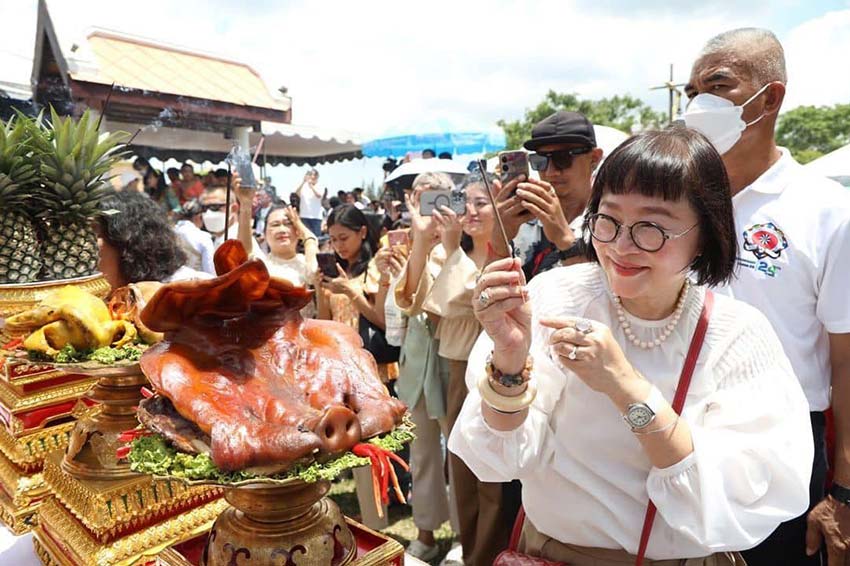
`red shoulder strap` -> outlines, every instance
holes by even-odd
[[[712,291],[706,290],[703,307],[688,352],[679,380],[672,407],[677,414],[681,413],[695,367],[702,348],[709,321],[714,299]],[[646,512],[636,559],[635,566],[642,566],[657,509],[650,499]]]

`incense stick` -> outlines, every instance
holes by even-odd
[[[259,156],[264,144],[265,137],[266,136],[262,135],[255,152],[252,162],[252,164],[256,164],[258,156]]]
[[[111,84],[109,92],[106,98],[100,115],[98,118],[96,129],[99,131],[100,127],[103,117],[106,113],[114,90],[115,83],[114,80],[112,84]]]
[[[482,177],[482,180],[493,208],[496,220],[507,251],[510,257],[515,258],[514,249],[507,235],[491,186],[487,177],[486,168],[486,161],[482,159],[477,161],[477,165]],[[523,273],[521,269],[519,270],[521,286],[525,284]],[[522,302],[525,303],[527,302],[525,295],[521,295]]]
[[[491,186],[487,178],[486,167],[486,161],[482,160],[478,160],[477,163],[478,168],[482,176],[483,183],[487,192],[489,199],[494,210],[495,216],[505,247],[508,252],[509,256],[513,257],[513,248],[510,241],[507,236],[505,228],[500,214],[497,205]]]
[[[231,166],[228,162],[228,172],[227,179],[225,211],[225,224],[224,237],[223,242],[226,242],[228,239],[229,225],[229,216],[231,193],[231,185],[232,175]]]

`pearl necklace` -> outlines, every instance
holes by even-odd
[[[690,281],[686,279],[670,321],[663,329],[660,336],[651,341],[642,341],[632,332],[631,324],[627,319],[620,297],[614,295],[613,300],[616,308],[618,321],[625,334],[627,339],[635,346],[645,349],[649,349],[660,346],[670,335],[676,327],[683,312],[690,285]]]

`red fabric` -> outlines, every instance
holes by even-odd
[[[685,361],[672,405],[673,410],[680,415],[690,384],[693,372],[703,344],[713,304],[714,297],[711,291],[707,289],[702,311]],[[657,509],[654,503],[650,500],[646,513],[637,556],[634,566],[642,566]]]
[[[681,413],[695,367],[703,345],[709,322],[714,300],[714,294],[707,289],[702,311],[683,366],[672,407],[677,414]],[[500,554],[494,562],[492,566],[569,566],[563,563],[528,556],[517,552],[520,537],[525,517],[524,509],[520,507],[513,529],[508,549]],[[657,509],[651,499],[648,505],[642,530],[635,566],[642,566]]]
[[[196,179],[194,183],[187,187],[183,187],[180,196],[181,202],[185,202],[192,199],[200,197],[204,190],[204,185],[200,180]]]

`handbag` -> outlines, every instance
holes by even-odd
[[[703,307],[681,373],[672,405],[673,410],[680,416],[695,367],[703,344],[709,321],[714,299],[712,291],[706,290]],[[520,508],[511,536],[508,549],[500,553],[494,561],[493,566],[569,566],[568,564],[531,556],[517,551],[525,516],[524,509]],[[654,504],[650,499],[646,512],[642,529],[638,552],[635,562],[635,566],[642,566],[657,510]]]
[[[375,325],[360,313],[358,324],[358,331],[360,336],[363,341],[363,347],[371,353],[375,359],[376,363],[383,364],[398,362],[400,354],[400,347],[389,345],[386,339],[385,331]]]

